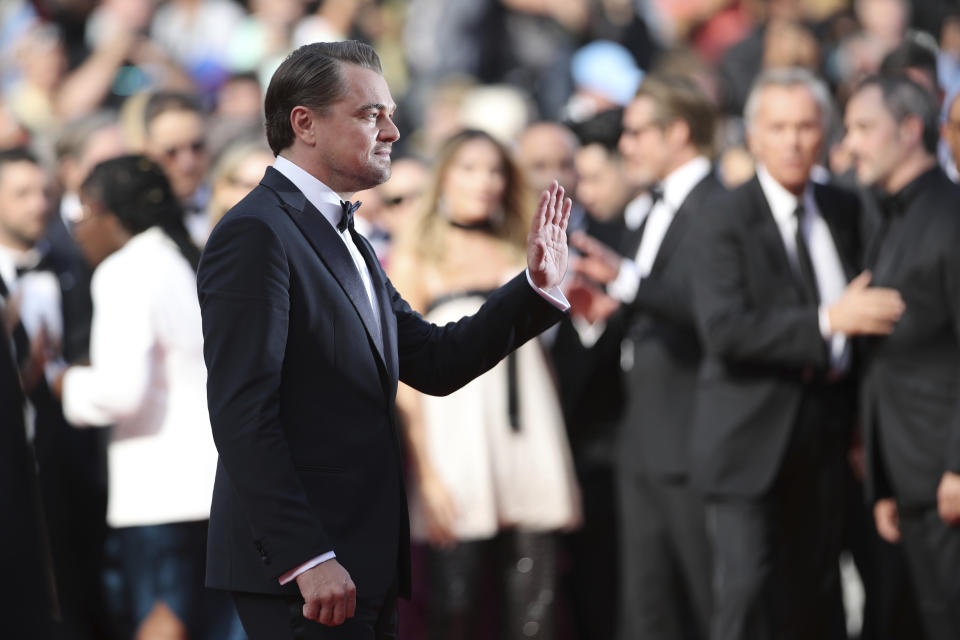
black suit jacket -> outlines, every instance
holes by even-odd
[[[689,469],[689,435],[692,422],[701,352],[693,308],[691,269],[696,249],[692,241],[692,231],[711,210],[726,191],[711,172],[696,185],[679,208],[664,237],[649,275],[642,279],[634,302],[622,309],[626,337],[633,349],[632,366],[627,374],[628,406],[620,441],[621,467],[660,477],[685,477]],[[632,243],[634,256],[639,245],[639,236],[627,239]]]
[[[850,429],[856,397],[842,386],[821,383],[829,364],[827,345],[819,330],[818,306],[793,274],[781,235],[756,176],[724,198],[713,215],[703,216],[696,234],[694,271],[695,313],[705,353],[700,375],[692,440],[693,482],[706,493],[717,495],[758,496],[766,491],[775,479],[804,399],[818,399],[833,405],[821,413],[830,417],[823,429]],[[848,278],[854,277],[859,265],[859,203],[855,196],[834,187],[815,185],[814,197],[831,233]]]
[[[12,637],[48,637],[52,634],[53,604],[51,593],[49,556],[39,503],[34,459],[27,441],[24,420],[24,396],[22,392],[18,370],[14,360],[9,337],[4,328],[0,326],[0,513],[7,524],[0,528],[0,558],[11,585],[5,596],[4,632]]]
[[[610,322],[595,343],[589,346],[584,345],[571,317],[566,317],[557,327],[551,351],[571,451],[578,474],[611,468],[617,434],[622,420],[625,401],[624,375],[621,366],[621,345],[624,334]],[[617,246],[628,232],[621,218],[603,222],[587,215],[583,231],[609,246]]]
[[[937,167],[917,178],[901,195],[905,209],[895,219],[884,243],[870,251],[878,256],[871,266],[875,285],[896,288],[905,300],[906,310],[890,336],[865,341],[867,357],[862,393],[869,467],[869,493],[873,499],[893,494],[906,505],[926,506],[935,504],[938,484],[944,471],[960,472],[960,209],[960,190]]]
[[[532,290],[522,274],[492,294],[476,315],[440,328],[426,322],[408,306],[386,278],[368,242],[357,233],[352,235],[367,263],[379,301],[382,341],[358,272],[338,234],[298,189],[277,171],[269,167],[261,183],[216,226],[205,248],[198,274],[207,366],[210,419],[220,458],[213,498],[208,545],[207,585],[212,587],[260,593],[296,593],[295,583],[281,588],[276,579],[283,573],[324,552],[334,550],[364,597],[384,596],[396,581],[403,596],[410,589],[409,534],[394,403],[399,379],[430,395],[450,393],[495,364],[506,354],[563,316]]]

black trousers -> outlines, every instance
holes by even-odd
[[[395,589],[384,598],[358,598],[354,617],[337,626],[326,626],[302,617],[303,599],[298,597],[287,597],[239,592],[232,592],[238,613],[249,640],[397,640],[398,633],[397,594]]]
[[[817,418],[822,416],[814,405],[797,423],[778,475],[770,491],[758,497],[709,497],[707,507],[708,526],[714,553],[714,612],[711,624],[711,640],[831,640],[845,637],[844,620],[838,561],[842,543],[844,519],[844,470],[847,438],[840,430],[827,430]]]
[[[936,508],[911,509],[900,506],[899,511],[902,542],[928,640],[955,640],[960,637],[960,528],[947,526],[940,518]]]
[[[577,640],[612,640],[618,619],[617,613],[620,563],[619,556],[618,506],[615,475],[610,465],[596,465],[591,467],[577,469],[583,503],[583,522],[579,529],[564,536],[570,564],[564,580],[565,592],[569,598],[570,616]]]
[[[619,489],[621,516],[621,591],[619,637],[623,640],[698,640],[707,638],[711,607],[711,557],[706,528],[703,498],[684,480],[655,478],[630,471],[621,471]]]

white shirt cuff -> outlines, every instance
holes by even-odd
[[[617,276],[612,282],[607,285],[607,293],[626,304],[630,304],[635,300],[641,279],[640,273],[636,263],[628,259],[623,259]]]
[[[819,307],[818,314],[820,332],[823,339],[828,341],[832,338],[834,334],[830,325],[829,314],[827,305],[824,304]]]
[[[336,557],[334,551],[330,551],[312,559],[305,563],[287,572],[280,576],[279,581],[280,585],[286,585],[302,574],[320,564]]]
[[[528,268],[525,271],[527,281],[534,291],[552,305],[562,311],[566,311],[570,309],[570,304],[559,287],[554,287],[549,290],[545,290],[538,287],[533,283]]]
[[[847,346],[847,339],[845,335],[841,333],[834,333],[830,325],[828,309],[827,305],[820,305],[818,312],[819,327],[822,338],[827,342],[829,349],[829,356],[831,367],[836,373],[844,373],[849,367],[850,352]]]

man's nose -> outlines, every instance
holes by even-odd
[[[379,139],[380,141],[389,142],[394,142],[399,139],[400,135],[399,130],[391,118],[386,118],[386,126],[381,129]]]

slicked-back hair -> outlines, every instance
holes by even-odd
[[[851,94],[851,98],[864,90],[873,87],[879,88],[884,106],[898,124],[908,117],[916,117],[921,120],[923,127],[922,141],[927,153],[936,154],[939,140],[939,111],[935,99],[927,88],[903,74],[873,75],[866,78],[859,83]]]
[[[379,57],[372,47],[356,40],[330,43],[313,43],[302,46],[290,54],[281,64],[272,77],[265,95],[265,123],[267,140],[275,156],[294,143],[294,133],[290,121],[291,112],[297,106],[303,106],[319,114],[344,95],[346,88],[341,70],[341,63],[349,63],[381,73],[382,69]]]
[[[663,127],[676,120],[681,120],[687,124],[689,130],[690,142],[701,154],[712,158],[715,144],[717,113],[717,107],[693,80],[684,76],[661,74],[650,74],[644,78],[636,93],[636,98],[645,97],[653,101],[655,120]]]
[[[806,87],[812,95],[819,108],[823,133],[827,134],[831,129],[834,118],[834,104],[829,90],[824,82],[809,70],[797,67],[770,69],[761,73],[752,86],[747,98],[744,109],[744,122],[748,132],[752,129],[759,106],[759,97],[765,88],[774,87],[788,88],[797,87]]]

